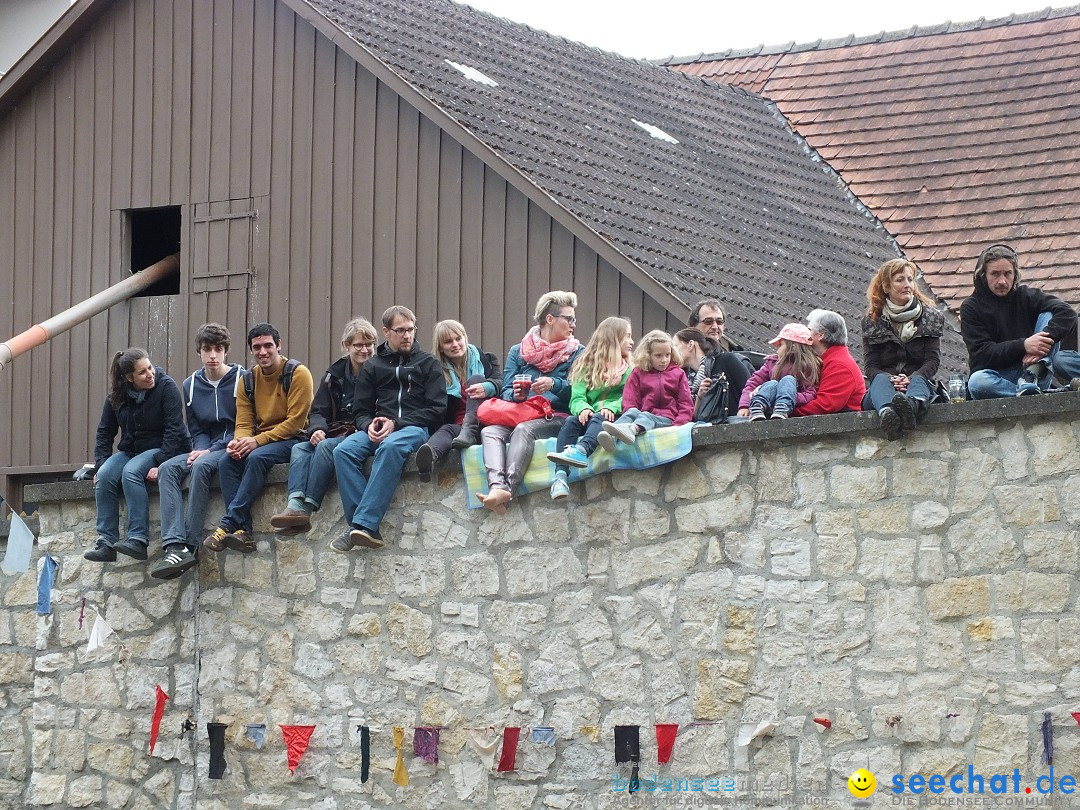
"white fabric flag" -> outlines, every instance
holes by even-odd
[[[28,571],[34,539],[34,535],[17,513],[12,510],[9,535],[5,555],[0,568],[4,574],[10,575]]]
[[[496,749],[499,741],[498,737],[488,731],[481,729],[466,729],[467,737],[472,746],[479,756],[485,768],[489,771],[493,768]]]
[[[87,656],[101,657],[105,650],[105,641],[115,632],[98,612],[90,633],[88,645],[86,652]]]

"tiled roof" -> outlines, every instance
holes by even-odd
[[[801,136],[829,163],[896,238],[905,253],[920,265],[933,291],[955,310],[970,291],[975,256],[988,244],[1007,241],[1020,251],[1026,280],[1078,306],[1080,294],[1080,6],[1003,18],[813,43],[664,61],[684,73],[750,89],[771,98]]]
[[[445,0],[305,0],[316,10],[523,174],[533,184],[688,304],[708,295],[727,301],[735,338],[761,348],[782,323],[821,305],[839,310],[857,332],[869,277],[880,263],[899,254],[895,244],[883,228],[859,206],[833,172],[796,137],[770,104],[759,96],[581,45]],[[446,60],[480,71],[498,86],[470,80]],[[679,142],[675,145],[651,135],[634,120],[659,128]],[[960,357],[958,338],[949,336],[945,353],[952,359]]]

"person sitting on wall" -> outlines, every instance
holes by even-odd
[[[416,452],[416,464],[421,481],[429,481],[432,470],[447,454],[451,448],[464,449],[477,443],[479,439],[479,425],[477,414],[482,401],[496,395],[501,388],[501,374],[497,357],[489,352],[484,352],[469,342],[464,325],[455,320],[442,320],[435,325],[432,348],[442,367],[447,393],[447,409],[443,423]]]
[[[826,414],[860,410],[866,390],[863,375],[847,347],[848,338],[846,324],[842,316],[832,311],[817,309],[807,315],[807,325],[810,329],[813,349],[821,357],[822,365],[816,396],[808,402],[797,406],[792,413],[796,416]]]
[[[707,335],[694,326],[677,331],[673,337],[682,357],[682,365],[687,376],[692,396],[695,402],[711,387],[712,380],[722,375],[727,379],[729,387],[727,410],[729,417],[737,414],[740,395],[751,375],[751,368],[741,356],[721,350],[715,338]]]
[[[913,430],[926,413],[933,396],[934,378],[940,364],[940,338],[944,329],[944,317],[918,288],[915,281],[917,267],[907,259],[893,259],[883,264],[872,279],[867,292],[869,307],[862,325],[863,369],[871,384],[862,404],[864,410],[877,410],[887,440],[900,439],[904,432]]]
[[[1077,315],[1067,303],[1036,288],[1020,284],[1021,276],[1016,252],[1007,244],[994,244],[982,251],[976,263],[974,274],[974,292],[961,305],[961,334],[968,350],[970,372],[968,390],[972,400],[1039,393],[1050,387],[1054,375],[1066,382],[1080,376],[1080,353],[1061,349],[1060,342],[1076,325]]]
[[[330,543],[331,550],[346,553],[356,546],[380,549],[384,544],[379,528],[398,485],[402,469],[409,454],[417,450],[442,423],[446,412],[446,387],[441,366],[433,355],[420,349],[415,341],[416,316],[405,306],[391,306],[382,315],[382,327],[385,340],[360,372],[360,396],[354,408],[356,431],[335,448],[333,454],[346,527],[344,533]],[[374,455],[369,478],[363,475],[363,464]]]
[[[209,323],[198,327],[194,342],[203,366],[186,379],[180,388],[193,447],[189,453],[174,456],[160,465],[158,475],[163,555],[150,569],[150,576],[160,579],[173,579],[196,564],[195,552],[202,536],[210,495],[210,486],[235,431],[237,387],[243,370],[241,366],[227,363],[226,359],[231,343],[230,331],[221,324]],[[184,479],[188,479],[188,507],[185,515],[182,488]]]
[[[246,554],[255,551],[256,545],[252,535],[251,508],[264,487],[267,474],[273,465],[287,462],[304,429],[312,399],[313,382],[309,370],[297,361],[289,359],[280,354],[281,342],[279,331],[268,323],[259,323],[248,329],[247,342],[257,364],[242,375],[242,384],[237,396],[237,414],[235,436],[228,444],[219,466],[219,476],[223,500],[227,509],[218,526],[203,542],[203,547],[215,553],[230,548]]]
[[[360,397],[360,372],[363,366],[374,354],[377,336],[374,326],[366,318],[353,318],[346,325],[340,342],[345,355],[332,364],[323,377],[311,408],[305,439],[293,445],[289,464],[288,503],[282,512],[271,517],[270,522],[280,536],[290,536],[310,530],[312,513],[318,510],[334,476],[333,449],[355,431],[355,406]]]
[[[526,471],[533,453],[535,440],[557,436],[569,409],[572,386],[568,379],[571,365],[584,348],[575,336],[577,295],[570,291],[550,291],[539,297],[534,312],[535,324],[518,343],[509,349],[503,371],[502,399],[513,403],[539,394],[547,399],[556,413],[552,419],[531,419],[511,428],[500,425],[483,426],[481,440],[489,490],[488,495],[476,494],[484,507],[498,514],[504,514]]]
[[[137,347],[115,353],[109,366],[110,391],[105,401],[96,434],[94,486],[97,518],[96,523],[98,538],[94,548],[84,553],[84,559],[96,562],[115,562],[118,552],[138,560],[146,560],[149,537],[149,497],[146,484],[157,480],[159,465],[167,459],[190,450],[191,442],[184,423],[180,391],[163,369],[154,366],[145,350]],[[121,541],[119,535],[119,497],[122,490],[127,510],[127,537]],[[114,452],[113,443],[119,430],[120,439]]]

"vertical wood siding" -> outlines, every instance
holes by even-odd
[[[548,289],[575,289],[579,295],[579,335],[585,339],[603,316],[619,313],[632,318],[636,330],[679,326],[666,311],[482,162],[290,11],[271,0],[120,0],[94,25],[0,124],[0,209],[11,213],[0,218],[0,301],[0,339],[5,339],[127,276],[125,208],[181,206],[182,294],[126,301],[14,362],[0,377],[7,424],[0,434],[0,467],[82,462],[90,457],[112,352],[129,345],[144,345],[178,382],[197,362],[189,340],[194,329],[207,317],[226,317],[235,339],[231,360],[250,364],[242,340],[250,323],[268,318],[282,331],[285,353],[309,364],[317,376],[339,353],[340,329],[349,317],[362,314],[377,324],[383,308],[399,302],[417,311],[422,346],[429,347],[433,323],[441,317],[463,321],[473,341],[500,355],[528,329],[535,300]],[[207,214],[233,213],[256,210],[254,218],[200,223]],[[233,271],[253,268],[250,287],[239,288]]]

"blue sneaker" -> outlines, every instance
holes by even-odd
[[[578,444],[568,446],[561,452],[552,452],[547,454],[547,458],[551,461],[557,464],[564,464],[575,467],[584,468],[588,466],[588,457]]]
[[[550,488],[550,496],[553,501],[565,499],[569,494],[569,488],[565,475],[557,475]]]

